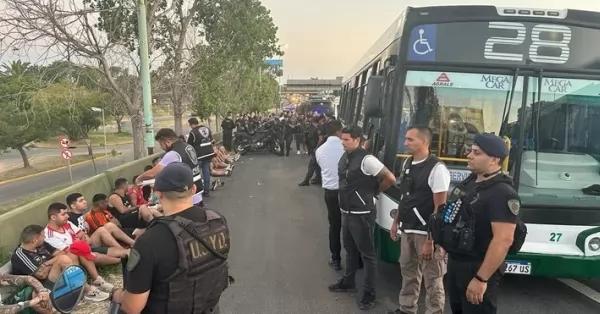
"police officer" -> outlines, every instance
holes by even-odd
[[[303,181],[299,183],[299,186],[309,186],[311,183],[316,184],[320,184],[321,180],[320,175],[320,169],[316,161],[315,152],[323,138],[322,129],[319,122],[319,117],[314,117],[311,122],[307,130],[306,143],[309,156],[310,156],[307,173]],[[317,173],[316,179],[311,180],[311,178],[316,171]]]
[[[342,129],[341,137],[345,152],[340,159],[338,166],[339,182],[339,204],[342,215],[342,227],[343,243],[346,253],[346,265],[344,276],[336,283],[328,287],[331,292],[345,292],[355,290],[355,275],[359,262],[359,252],[362,257],[365,267],[364,292],[358,307],[363,310],[371,309],[375,303],[375,284],[377,269],[376,260],[377,258],[373,240],[373,231],[376,213],[374,201],[374,197],[395,183],[395,177],[378,159],[361,147],[362,128],[355,126],[349,126]]]
[[[439,210],[430,222],[433,237],[448,253],[448,271],[444,281],[453,314],[495,314],[497,310],[497,301],[498,287],[505,268],[504,259],[508,253],[514,254],[519,250],[525,240],[526,228],[518,218],[520,207],[520,199],[513,185],[512,179],[502,172],[502,165],[509,152],[504,140],[494,134],[480,133],[475,136],[471,151],[468,156],[468,168],[473,172],[470,176],[453,189],[449,196],[449,202]]]
[[[227,151],[231,151],[232,149],[233,131],[236,127],[236,123],[233,121],[231,112],[228,112],[227,117],[222,121],[221,126],[221,127],[223,131],[223,144]]]
[[[157,176],[154,187],[166,216],[154,220],[135,243],[128,258],[124,275],[124,289],[116,289],[111,294],[111,300],[119,305],[122,313],[189,313],[200,314],[219,313],[218,305],[221,294],[228,286],[230,282],[227,258],[230,248],[230,239],[226,219],[215,211],[194,206],[192,196],[196,191],[193,174],[188,166],[179,162],[168,164]]]
[[[292,141],[294,140],[294,134],[297,122],[297,120],[291,116],[288,111],[288,114],[285,115],[284,120],[282,120],[284,133],[284,138],[285,156],[289,156],[289,155],[291,148]]]
[[[203,185],[201,171],[195,148],[179,139],[174,130],[166,128],[162,128],[155,134],[155,139],[159,144],[162,149],[166,151],[165,155],[160,159],[159,163],[149,170],[139,175],[135,181],[135,183],[139,185],[143,181],[153,179],[169,164],[175,162],[181,162],[189,166],[193,173],[194,177],[194,183],[196,187],[196,193],[193,197],[194,203],[203,206],[203,197],[202,199]]]
[[[442,314],[444,310],[445,298],[443,279],[446,269],[443,250],[439,246],[435,245],[427,233],[428,229],[427,221],[440,205],[445,204],[450,183],[450,174],[445,165],[434,155],[430,154],[429,147],[432,137],[431,129],[424,126],[412,126],[407,129],[404,144],[407,153],[412,156],[403,163],[400,184],[400,189],[402,194],[400,204],[390,231],[390,236],[395,242],[398,238],[398,228],[403,232],[400,241],[400,257],[399,261],[402,278],[402,286],[399,296],[399,308],[389,314],[416,314],[418,310],[418,304],[422,282],[426,290],[425,307],[428,314]]]
[[[203,185],[207,187],[211,186],[210,171],[210,167],[211,161],[214,155],[214,151],[212,145],[213,139],[211,129],[204,125],[200,125],[196,118],[189,118],[188,123],[191,129],[187,142],[190,145],[195,149],[201,171],[202,171]],[[203,196],[209,196],[209,188],[208,188],[203,191]]]

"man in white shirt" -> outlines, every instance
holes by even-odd
[[[426,290],[425,313],[440,314],[444,313],[445,297],[443,279],[446,269],[443,250],[439,246],[434,244],[428,232],[428,221],[430,216],[436,213],[439,206],[445,203],[450,183],[450,174],[444,163],[440,161],[435,155],[431,155],[429,148],[432,137],[431,131],[428,127],[420,126],[412,126],[407,129],[404,145],[407,153],[411,155],[403,164],[399,186],[402,193],[398,211],[389,234],[393,240],[397,240],[399,228],[402,233],[400,241],[400,257],[399,262],[403,280],[399,298],[399,308],[390,313],[399,314],[416,314],[418,310],[418,302],[423,280]]]
[[[341,140],[342,123],[338,120],[332,120],[327,123],[325,128],[328,136],[326,142],[317,149],[315,154],[316,160],[321,169],[322,186],[325,191],[324,198],[328,213],[329,229],[329,244],[331,255],[329,265],[335,270],[341,270],[341,214],[338,196],[339,180],[338,167],[339,161],[344,152],[344,149]]]

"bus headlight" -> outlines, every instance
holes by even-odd
[[[591,239],[590,240],[588,243],[588,249],[593,252],[598,252],[600,249],[600,238],[596,237],[595,237]]]

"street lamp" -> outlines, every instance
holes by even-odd
[[[95,112],[101,112],[102,114],[102,119],[104,138],[104,142],[105,158],[106,168],[108,171],[108,159],[107,140],[106,131],[105,114],[103,109],[95,107],[91,107],[91,110]]]

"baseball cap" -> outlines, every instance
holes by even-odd
[[[474,138],[474,145],[476,145],[484,152],[490,157],[503,158],[507,157],[509,153],[508,149],[504,140],[500,137],[494,134],[488,133],[478,133]]]
[[[160,173],[155,177],[154,190],[161,192],[167,192],[171,191],[178,192],[184,192],[190,189],[194,182],[193,174],[191,168],[186,164],[179,162],[173,162],[164,167]]]
[[[78,240],[79,241],[74,241],[70,247],[70,253],[83,257],[88,260],[92,261],[95,260],[95,255],[96,254],[92,253],[90,245],[87,242]]]

